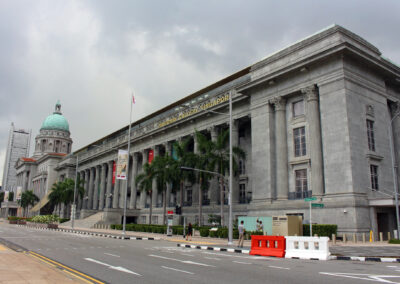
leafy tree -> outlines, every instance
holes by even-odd
[[[143,167],[143,171],[141,174],[137,175],[135,182],[139,190],[144,192],[148,194],[150,197],[149,220],[149,224],[151,224],[152,214],[152,205],[151,207],[152,201],[152,184],[155,177],[155,171],[153,165],[153,164],[146,163]]]
[[[51,204],[55,205],[53,206],[58,206],[59,214],[60,217],[61,205],[64,201],[65,193],[65,184],[62,182],[57,182],[55,183],[54,183],[51,189],[51,191],[48,197]]]
[[[14,198],[14,192],[9,192],[8,201],[12,202]]]
[[[220,205],[221,225],[224,226],[224,180],[223,176],[229,174],[229,128],[219,134],[216,141],[212,141],[202,134],[198,132],[196,133],[196,137],[199,144],[199,148],[200,152],[204,153],[208,160],[208,170],[214,171],[218,172],[221,176],[219,177],[220,183]],[[236,146],[232,148],[233,152],[233,169],[236,173],[238,168],[237,158],[245,158],[245,152],[240,148]]]
[[[62,182],[64,186],[63,201],[64,205],[66,206],[70,204],[73,204],[74,200],[73,201],[75,186],[75,180],[70,178],[67,178]],[[78,178],[77,180],[77,184],[76,188],[77,192],[77,197],[83,198],[84,193],[84,189],[83,185],[84,181]]]
[[[189,138],[179,142],[175,142],[173,146],[177,157],[175,171],[174,176],[177,177],[177,180],[180,186],[180,206],[183,206],[184,186],[185,180],[194,184],[196,177],[195,172],[182,169],[181,167],[190,167],[194,168],[196,165],[196,156],[192,153],[188,151],[188,147],[190,142]]]
[[[27,214],[27,209],[29,209],[29,206],[34,206],[37,201],[38,203],[39,199],[33,192],[33,190],[29,190],[22,193],[21,198],[18,202],[20,206],[24,209],[24,215],[26,218]]]

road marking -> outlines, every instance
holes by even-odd
[[[221,259],[213,257],[204,257],[205,259],[216,260],[221,260]]]
[[[193,276],[194,273],[187,271],[177,269],[169,267],[163,266],[161,266],[162,268],[176,271],[185,273],[190,274],[192,274]]]
[[[215,267],[215,266],[202,263],[190,261],[186,261],[173,258],[166,257],[157,255],[149,255],[149,256],[163,259],[176,261],[179,262],[189,264],[204,266],[211,267]]]
[[[55,265],[71,272],[74,274],[79,275],[87,279],[88,280],[92,281],[92,283],[104,284],[104,282],[102,282],[90,276],[73,269],[64,265],[60,263],[50,259],[40,254],[38,254],[32,251],[29,251],[30,255],[36,257],[40,258],[41,260],[45,262],[49,262],[53,265]]]
[[[202,252],[200,253],[211,255],[216,255],[222,257],[232,257],[236,258],[251,259],[257,259],[268,260],[272,260],[276,261],[279,259],[275,258],[265,257],[252,256],[238,255],[226,254],[220,253],[206,252]]]
[[[102,265],[107,266],[108,268],[124,272],[132,274],[139,276],[143,276],[135,272],[129,270],[123,267],[117,266],[113,266],[109,264],[101,262],[97,260],[90,258],[83,258],[88,261],[89,261]]]
[[[81,280],[87,283],[93,283],[79,276],[74,274],[75,273],[72,273],[67,270],[63,269],[63,271]]]
[[[181,253],[181,255],[189,256],[194,257],[194,255]]]
[[[8,249],[4,246],[0,245],[0,251],[5,251]]]
[[[237,261],[233,261],[231,262],[242,264],[251,264],[253,263],[243,262]]]
[[[350,278],[371,281],[376,281],[384,283],[391,283],[396,284],[400,282],[393,282],[382,278],[400,278],[400,275],[381,275],[365,274],[345,273],[333,273],[323,272],[319,272],[320,274],[333,276]]]
[[[290,270],[290,268],[281,267],[277,266],[268,266],[271,268],[283,269]]]
[[[104,253],[104,254],[116,257],[120,257],[120,256],[108,253]]]

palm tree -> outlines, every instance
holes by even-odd
[[[60,217],[61,205],[63,203],[65,195],[65,184],[62,182],[57,182],[55,183],[54,183],[51,189],[51,191],[48,197],[51,204],[55,205],[53,206],[58,206],[59,214],[58,214]]]
[[[153,180],[155,177],[155,173],[154,169],[153,164],[146,163],[143,167],[143,171],[141,174],[137,175],[135,182],[138,187],[139,190],[145,192],[150,196],[149,221],[149,225],[151,224],[152,214],[152,205],[151,207],[152,201],[152,186]]]
[[[153,160],[152,165],[154,168],[155,178],[157,179],[157,183],[162,190],[163,194],[163,224],[166,224],[166,193],[168,183],[173,185],[176,178],[175,173],[176,173],[177,163],[172,157],[167,155],[165,156],[158,156]]]
[[[175,142],[173,146],[176,154],[176,164],[174,176],[178,177],[180,188],[180,206],[183,207],[184,186],[185,180],[193,184],[195,181],[196,177],[193,171],[189,171],[181,169],[181,167],[195,167],[196,163],[196,156],[195,154],[187,151],[190,142],[189,138],[179,142]]]
[[[70,204],[74,203],[73,197],[74,199],[75,182],[76,181],[70,178],[66,178],[63,182],[64,188],[63,199],[62,203],[63,202],[65,206],[65,208]],[[77,196],[76,197],[80,196],[82,199],[84,194],[84,190],[83,185],[84,181],[78,178],[77,180],[77,184],[76,188],[77,192]]]
[[[20,205],[24,210],[24,214],[25,218],[28,214],[27,213],[27,209],[29,209],[29,206],[34,206],[35,204],[35,202],[39,201],[39,199],[33,192],[33,190],[29,190],[22,193],[21,198],[18,202]]]
[[[208,160],[208,170],[215,171],[224,176],[229,173],[229,130],[225,130],[219,134],[215,142],[210,140],[205,136],[197,131],[196,136],[199,145],[199,150],[204,153]],[[221,176],[219,177],[220,183],[220,203],[221,225],[224,226],[224,180]],[[236,146],[232,148],[233,152],[233,168],[234,172],[237,172],[238,165],[237,158],[245,158],[245,152],[240,148]]]

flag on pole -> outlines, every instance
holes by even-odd
[[[132,103],[135,104],[135,99],[133,93],[132,96]]]

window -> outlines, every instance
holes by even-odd
[[[306,144],[305,131],[305,127],[301,127],[293,130],[294,136],[294,145],[295,157],[298,157],[306,155]]]
[[[371,186],[372,190],[379,190],[378,179],[378,166],[374,165],[370,165],[371,182]]]
[[[239,173],[240,175],[244,175],[245,173],[245,164],[243,160],[239,160]]]
[[[302,100],[300,101],[295,102],[292,104],[293,108],[293,117],[295,117],[299,116],[304,115],[304,101]]]
[[[141,216],[141,222],[142,224],[146,224],[146,216]]]
[[[246,203],[246,199],[245,184],[240,184],[239,187],[239,203],[241,204]]]
[[[187,200],[185,200],[189,203],[192,203],[192,189],[190,188],[191,189],[187,189],[186,194],[187,192]]]
[[[370,151],[375,151],[375,147],[374,130],[374,121],[370,120],[367,120],[367,131],[368,143],[368,147]]]
[[[295,183],[295,195],[296,199],[301,199],[307,197],[308,187],[307,174],[307,170],[305,169],[301,169],[303,170],[296,170],[295,173],[296,182]]]
[[[157,225],[158,223],[158,216],[152,216],[152,224]]]

